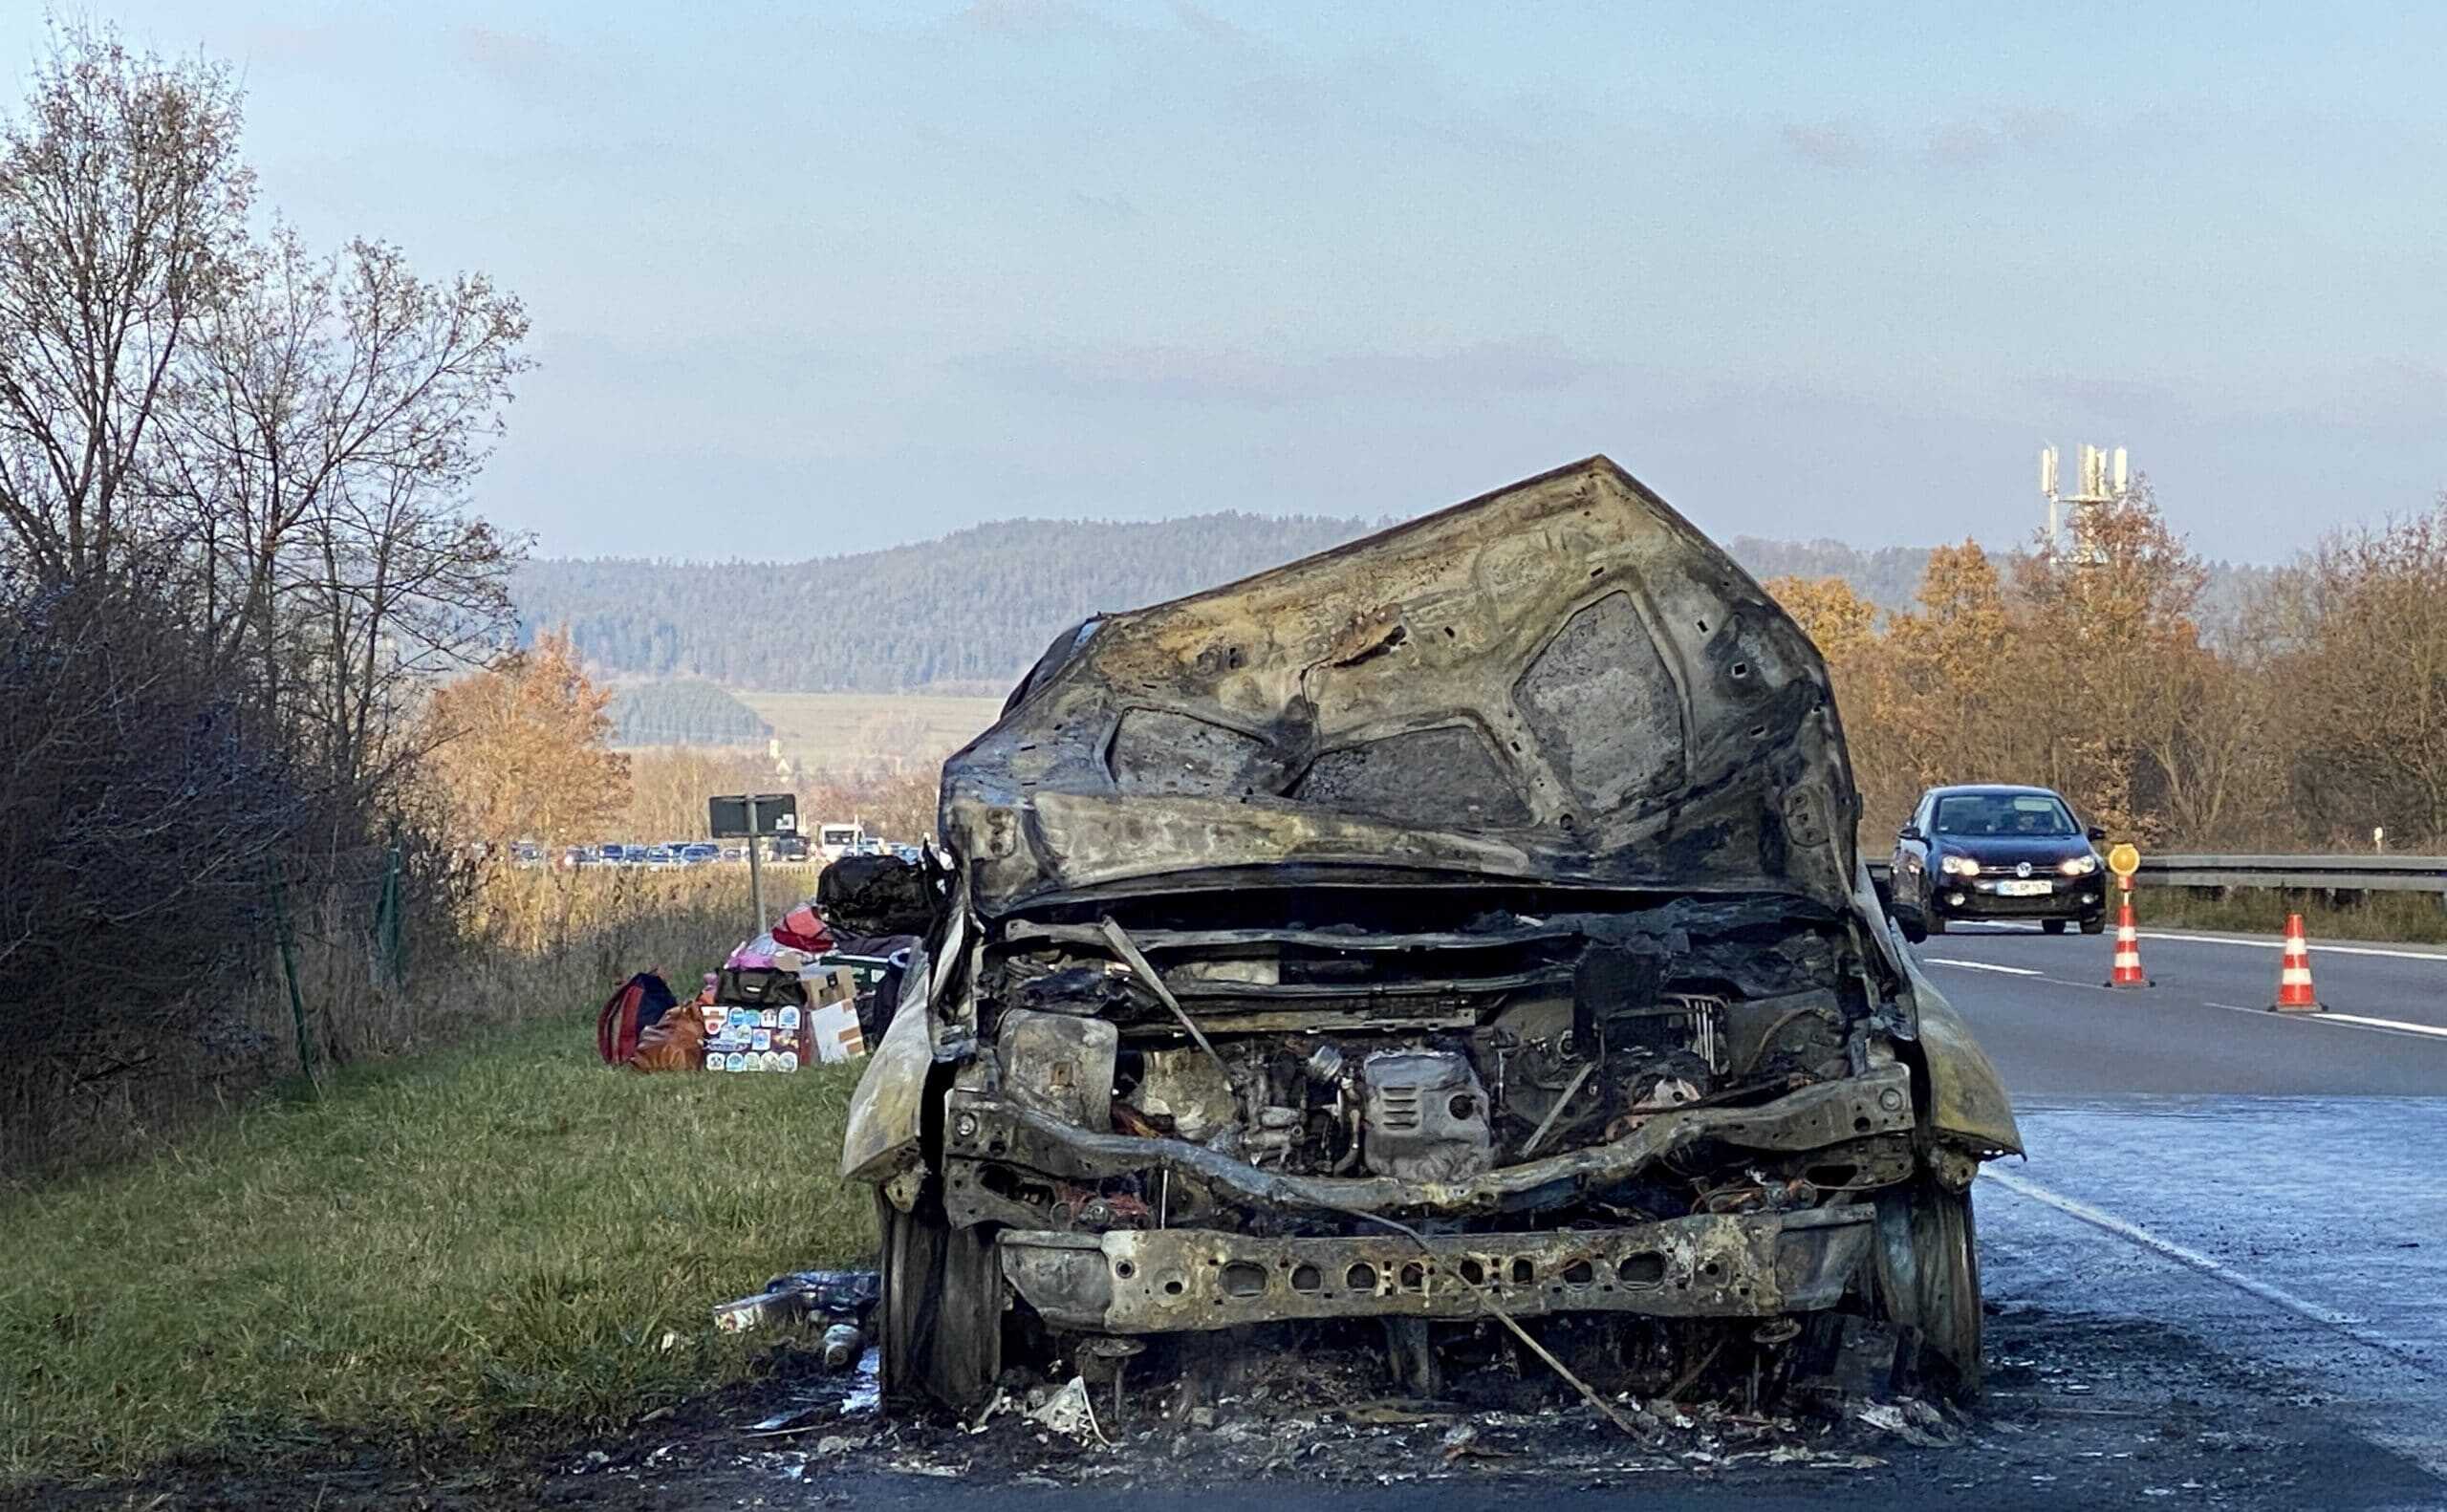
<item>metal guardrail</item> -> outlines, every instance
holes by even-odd
[[[2447,895],[2447,856],[2364,854],[2289,855],[2168,854],[2143,856],[2136,878],[2142,883],[2169,886],[2293,890],[2428,892]],[[1875,881],[1891,881],[1891,862],[1874,859],[1868,864]]]
[[[2176,886],[2353,891],[2399,891],[2447,893],[2447,856],[2368,854],[2289,855],[2169,854],[2144,857],[2136,877],[2142,881]]]

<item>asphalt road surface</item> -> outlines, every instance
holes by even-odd
[[[2110,988],[2112,937],[2046,936],[2035,930],[1976,926],[1927,940],[1917,951],[1932,979],[1965,1014],[2018,1098],[2181,1094],[2239,1096],[2324,1095],[2447,1096],[2447,951],[2420,947],[2311,942],[2313,980],[2325,1011],[2314,1015],[2268,1012],[2278,983],[2281,941],[2273,937],[2140,931],[2139,948],[2149,988]]]
[[[1992,1304],[2043,1306],[2093,1318],[2167,1321],[2247,1368],[2271,1368],[2388,1457],[2438,1479],[2430,1504],[2447,1505],[2447,951],[2355,943],[2311,948],[2320,1014],[2273,1013],[2280,941],[2266,937],[2142,931],[2146,988],[2106,987],[2111,940],[1993,928],[1937,937],[1919,948],[1923,965],[1967,1018],[2013,1089],[2031,1158],[1988,1166],[1979,1195],[1985,1286]]]
[[[2275,939],[2143,932],[2147,989],[2106,988],[2112,939],[1976,926],[1919,946],[1926,970],[1966,1016],[2013,1090],[2030,1157],[1990,1164],[1977,1189],[1981,1258],[1989,1307],[1989,1391],[1981,1410],[1938,1445],[1872,1441],[1861,1467],[1732,1455],[1703,1433],[1678,1457],[1612,1459],[1596,1424],[1550,1419],[1486,1430],[1502,1458],[1440,1454],[1441,1426],[1373,1431],[1288,1426],[1282,1454],[1211,1452],[1219,1434],[1136,1424],[1112,1446],[1018,1460],[952,1426],[926,1434],[854,1415],[838,1418],[839,1435],[761,1446],[718,1432],[633,1436],[539,1490],[538,1501],[613,1506],[1130,1506],[1191,1499],[1203,1510],[1364,1505],[1440,1512],[1520,1499],[1582,1506],[2038,1507],[2066,1505],[2447,1508],[2447,950],[2312,944],[2320,1016],[2270,1013],[2280,960]]]

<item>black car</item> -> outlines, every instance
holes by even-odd
[[[2047,934],[2061,933],[2073,920],[2089,935],[2103,931],[2107,876],[2093,843],[2104,838],[2104,831],[2080,825],[2061,796],[2047,788],[2005,784],[1935,788],[1923,792],[1910,821],[1900,830],[1893,860],[1893,899],[1895,918],[1913,940],[1944,932],[1950,919],[2038,919]]]

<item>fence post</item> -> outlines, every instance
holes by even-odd
[[[758,853],[759,843],[759,819],[757,795],[751,791],[746,798],[747,828],[747,833],[746,841],[748,864],[752,911],[756,918],[751,940],[765,933],[766,918],[762,898],[761,871]]]
[[[272,888],[272,907],[276,941],[287,985],[301,1072],[311,1080],[313,1073],[313,1054],[296,966],[293,937],[285,904],[285,882],[276,876]]]
[[[384,873],[379,891],[374,928],[375,952],[372,968],[377,985],[400,986],[405,982],[404,925],[401,881],[404,852],[396,832],[385,853]]]

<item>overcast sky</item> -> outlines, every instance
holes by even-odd
[[[361,233],[401,243],[426,272],[483,268],[528,300],[540,366],[526,378],[481,507],[552,553],[807,554],[891,544],[1008,514],[1150,517],[1225,508],[1374,515],[1416,512],[1594,451],[1609,452],[1710,530],[1881,544],[2023,537],[2038,521],[2035,451],[2044,441],[2126,443],[2178,526],[2208,554],[2273,561],[2335,524],[2422,507],[2447,480],[2447,6],[1248,5],[982,0],[973,5],[245,0],[115,0],[92,12],[165,50],[203,48],[242,67],[263,193],[319,243]],[[38,17],[8,15],[0,38],[23,61],[41,42]]]

